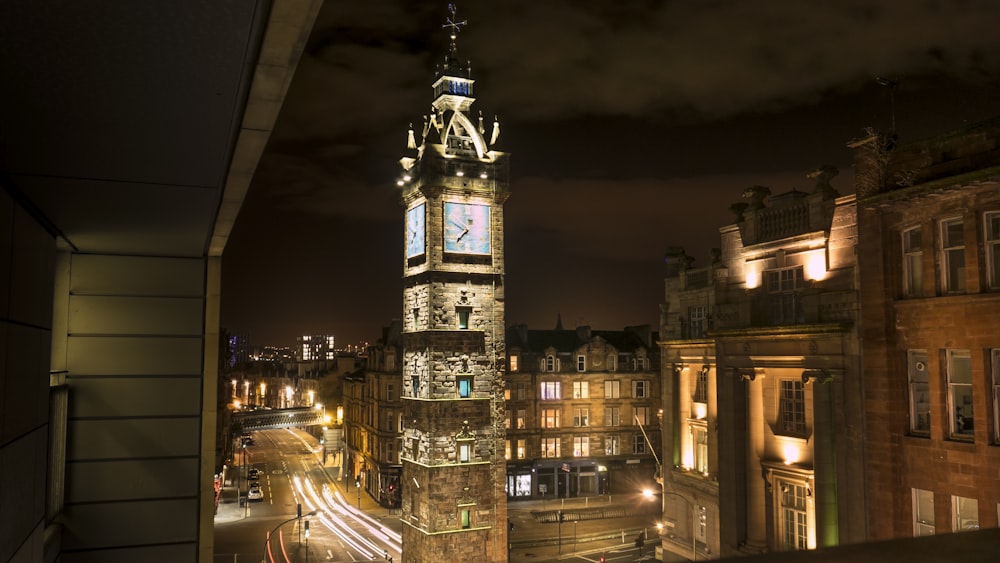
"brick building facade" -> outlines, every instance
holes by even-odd
[[[865,360],[866,468],[872,509],[868,516],[873,540],[997,527],[1000,508],[1000,390],[1000,179],[1000,120],[994,120],[921,142],[894,148],[893,139],[875,135],[853,145],[856,150],[860,238],[859,258],[862,274],[862,350]]]

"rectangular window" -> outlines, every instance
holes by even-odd
[[[805,421],[805,410],[804,387],[802,380],[780,380],[779,413],[782,433],[801,436],[806,434]]]
[[[988,273],[988,283],[990,289],[1000,289],[1000,212],[990,212],[985,215],[985,238],[986,265]]]
[[[805,286],[803,268],[799,267],[770,270],[765,271],[765,287],[770,323],[775,324],[795,324],[804,322],[804,314],[799,302],[800,296],[800,290]]]
[[[922,257],[922,239],[920,226],[902,231],[903,271],[903,295],[907,297],[920,297],[923,293],[922,274],[923,270]]]
[[[512,415],[510,410],[509,409],[505,411],[505,428],[510,429],[512,425]]]
[[[702,369],[697,372],[695,391],[693,399],[694,402],[703,403],[707,403],[708,393],[708,369]]]
[[[512,459],[512,447],[511,440],[507,439],[505,445],[505,459],[509,461],[510,460]]]
[[[694,445],[694,469],[699,473],[708,474],[708,437],[707,428],[702,425],[692,425],[692,441]]]
[[[456,311],[458,318],[458,329],[468,329],[470,320],[471,308],[465,307],[457,307]]]
[[[574,449],[574,457],[588,456],[590,455],[589,450],[589,437],[585,436],[579,437],[573,437]]]
[[[560,409],[542,409],[541,413],[542,415],[542,428],[560,428],[559,419]]]
[[[386,401],[395,401],[395,392],[394,385],[390,383],[386,385]]]
[[[460,443],[459,446],[459,463],[467,463],[471,461],[472,444],[466,443]]]
[[[948,293],[961,293],[966,291],[964,232],[964,225],[960,217],[941,221],[941,248],[942,280],[944,291]]]
[[[607,369],[612,372],[616,371],[617,367],[617,354],[609,354],[607,358]]]
[[[461,529],[467,529],[471,527],[471,510],[465,509],[460,511]]]
[[[582,355],[577,355],[577,371],[582,372],[586,370],[586,356]]]
[[[589,408],[576,408],[574,412],[574,427],[585,427],[589,426]]]
[[[632,389],[634,398],[648,398],[649,394],[649,381],[643,380],[637,380],[632,382]]]
[[[457,380],[458,393],[460,398],[469,398],[471,395],[472,383],[472,379],[469,377],[458,377]]]
[[[808,517],[806,503],[806,487],[801,484],[783,480],[779,482],[780,492],[780,513],[782,537],[782,549],[787,550],[799,550],[808,549]]]
[[[649,407],[641,406],[643,407],[633,407],[633,421],[640,425],[646,426],[645,425],[649,424]]]
[[[1000,349],[992,349],[990,358],[992,378],[992,394],[994,409],[993,408],[994,438],[994,442],[1000,442]]]
[[[517,382],[515,389],[516,393],[515,395],[515,399],[521,401],[526,400],[527,396],[527,392],[528,384],[524,382]]]
[[[395,356],[390,354],[385,357],[386,372],[391,372],[395,370]]]
[[[517,429],[526,429],[526,409],[517,409],[517,417],[516,421],[517,425]]]
[[[518,372],[518,356],[512,354],[509,358],[509,368],[510,372]]]
[[[934,500],[934,496],[933,492],[914,488],[912,501],[913,505],[913,521],[914,519],[913,533],[915,537],[922,536],[934,535],[935,531]]]
[[[551,372],[556,371],[556,358],[552,355],[548,355],[545,359],[545,364],[544,371]]]
[[[557,400],[561,398],[561,386],[560,382],[550,381],[541,382],[541,395],[542,400]]]
[[[969,350],[947,350],[948,369],[949,407],[951,415],[951,434],[952,438],[972,439],[973,435],[974,416],[972,390],[971,356]]]
[[[526,439],[517,439],[517,459],[526,459],[527,455],[526,450]]]
[[[909,387],[909,405],[910,433],[915,435],[930,436],[930,410],[928,364],[927,352],[923,350],[910,350],[907,354],[908,359],[907,364]]]
[[[646,454],[646,443],[644,438],[641,434],[633,435],[633,454]]]
[[[605,455],[620,455],[620,442],[618,436],[605,436]]]
[[[956,496],[952,496],[953,522],[953,532],[978,530],[980,528],[978,512],[978,499]]]
[[[574,399],[585,399],[589,398],[589,382],[583,381],[577,381],[573,383],[573,395]]]
[[[542,438],[542,458],[557,458],[561,456],[560,449],[560,440],[556,436],[551,438]]]
[[[699,306],[695,307],[689,307],[689,324],[688,337],[693,339],[704,337],[706,315],[704,306]]]
[[[604,399],[615,399],[620,398],[620,381],[616,380],[606,380],[604,383]]]
[[[605,407],[605,426],[620,426],[620,411],[619,407]]]

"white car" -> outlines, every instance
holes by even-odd
[[[257,501],[263,500],[263,496],[262,491],[260,487],[252,487],[248,490],[247,497],[248,500],[259,500]]]

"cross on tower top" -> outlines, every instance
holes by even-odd
[[[453,53],[456,49],[456,41],[458,32],[461,30],[461,27],[467,24],[467,20],[458,21],[456,17],[457,9],[454,3],[448,3],[448,10],[451,15],[446,19],[446,23],[442,25],[442,28],[450,28],[451,50]]]

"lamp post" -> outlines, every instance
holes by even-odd
[[[267,533],[262,552],[261,563],[267,563],[268,559],[270,537],[283,525],[293,521],[299,520],[302,516],[306,516],[306,517],[315,515],[318,511],[318,508],[312,511],[303,515],[296,515],[296,516],[283,521],[278,524]],[[306,528],[307,548],[307,555],[308,553],[308,539],[309,537],[308,528]]]

